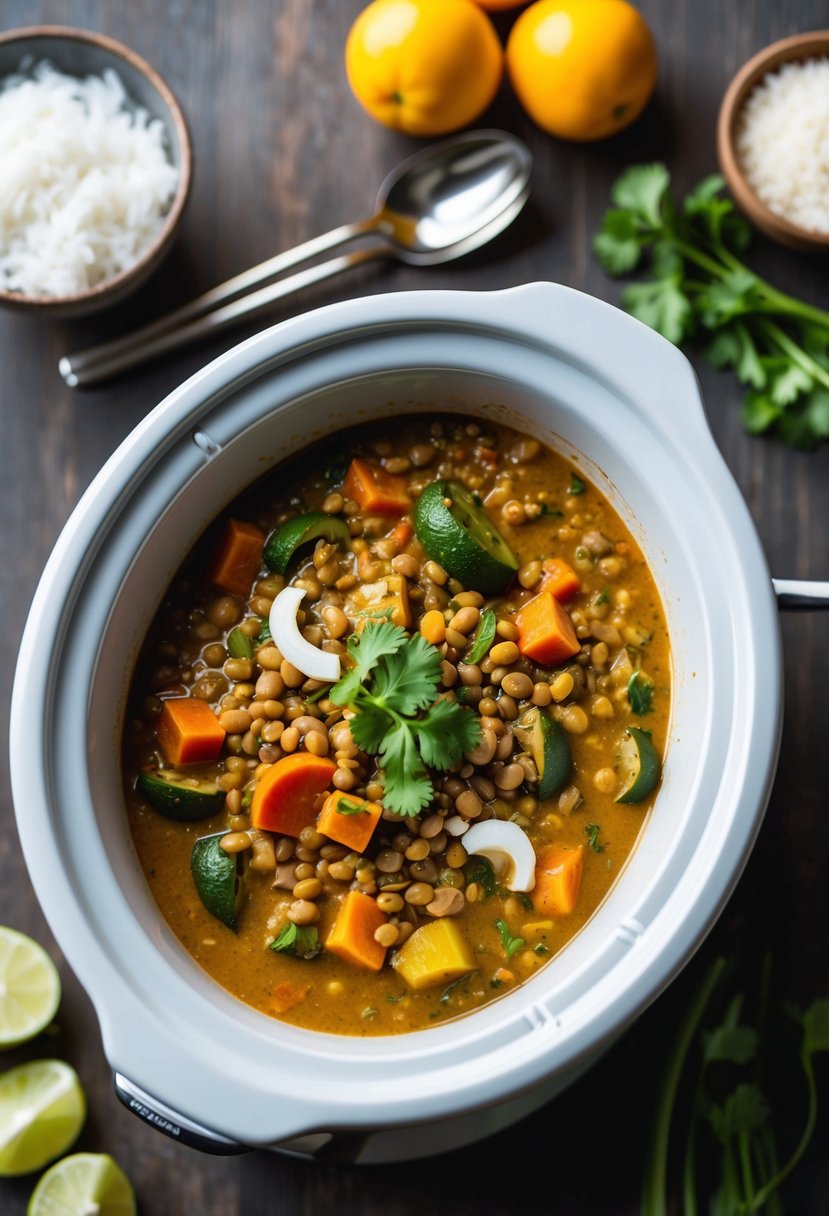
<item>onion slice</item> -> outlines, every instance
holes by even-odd
[[[462,839],[467,853],[482,856],[489,860],[503,884],[511,891],[526,892],[532,890],[535,884],[536,854],[526,834],[518,825],[508,821],[489,820],[472,826]]]
[[[309,678],[323,682],[335,682],[340,678],[341,670],[340,657],[336,654],[325,652],[305,639],[300,632],[297,621],[297,612],[306,592],[300,588],[288,586],[275,597],[269,616],[269,626],[275,644],[286,660]]]

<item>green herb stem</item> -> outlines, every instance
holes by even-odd
[[[802,1049],[800,1055],[801,1066],[806,1079],[808,1102],[807,1119],[801,1136],[793,1152],[783,1167],[754,1195],[752,1205],[746,1210],[757,1213],[772,1193],[777,1190],[799,1163],[806,1151],[814,1133],[817,1117],[817,1091],[814,1071],[810,1055]]]
[[[641,1216],[668,1216],[667,1180],[667,1170],[671,1117],[686,1059],[707,1006],[726,966],[726,960],[720,956],[712,965],[686,1015],[670,1060],[658,1101],[650,1153],[646,1171],[640,1210]]]
[[[795,363],[804,371],[815,380],[829,388],[829,373],[800,346],[796,343],[778,326],[769,320],[761,319],[756,322],[758,328],[774,343]]]

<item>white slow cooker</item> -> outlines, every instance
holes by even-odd
[[[19,832],[31,878],[55,937],[95,1005],[120,1096],[137,1114],[182,1141],[221,1153],[258,1145],[363,1162],[398,1160],[448,1150],[497,1130],[542,1104],[580,1074],[678,973],[720,913],[745,863],[765,809],[779,746],[782,698],[778,620],[772,584],[750,516],[707,428],[695,376],[685,357],[655,333],[607,304],[563,287],[537,284],[497,293],[419,292],[379,296],[332,306],[278,325],[235,347],[178,388],[131,433],[92,483],[67,524],[43,574],[24,633],[11,708],[12,780]],[[440,1026],[394,1037],[349,1038],[295,1029],[240,1003],[200,970],[163,921],[138,866],[124,812],[119,762],[123,707],[137,650],[170,578],[207,523],[251,481],[310,441],[361,419],[437,410],[457,411],[511,422],[573,457],[611,501],[641,543],[664,600],[673,647],[674,700],[663,786],[639,844],[612,891],[571,945],[516,991],[472,1014]]]

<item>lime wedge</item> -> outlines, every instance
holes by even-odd
[[[79,1153],[64,1158],[49,1169],[41,1178],[31,1197],[26,1216],[135,1216],[136,1204],[133,1189],[127,1177],[112,1157],[106,1154]]]
[[[40,945],[27,936],[8,927],[0,926],[0,1048],[12,1047],[32,1038],[43,1030],[54,1018],[61,998],[61,987],[58,972],[50,957]]]
[[[80,1133],[86,1115],[86,1102],[77,1074],[67,1063],[47,1058],[23,1064],[0,1075],[0,1176],[14,1176],[38,1170],[68,1149]]]

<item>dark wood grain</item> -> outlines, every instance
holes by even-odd
[[[60,353],[120,332],[282,248],[370,211],[377,182],[415,144],[372,123],[351,99],[342,70],[342,47],[359,0],[147,0],[0,0],[0,29],[47,21],[86,27],[119,37],[150,60],[176,91],[191,126],[195,156],[194,191],[178,246],[153,283],[110,315],[69,325],[0,314],[0,592],[5,624],[0,636],[0,736],[7,737],[8,703],[16,653],[30,598],[48,552],[77,499],[110,452],[158,400],[237,335],[185,352],[116,385],[79,395],[65,388],[55,370]],[[122,1110],[113,1095],[93,1009],[64,965],[65,996],[54,1033],[9,1056],[8,1063],[52,1052],[77,1066],[90,1099],[90,1116],[79,1147],[112,1152],[135,1180],[143,1216],[288,1216],[336,1212],[341,1216],[410,1216],[428,1209],[463,1216],[627,1216],[636,1212],[652,1085],[694,980],[693,965],[586,1078],[531,1119],[483,1144],[413,1166],[360,1170],[304,1163],[259,1152],[237,1160],[206,1158],[166,1140]],[[665,157],[682,187],[714,169],[714,125],[719,100],[730,75],[755,49],[790,33],[826,25],[826,0],[641,0],[661,50],[658,95],[635,128],[598,146],[563,145],[532,129],[505,88],[483,121],[515,130],[527,139],[537,159],[534,195],[524,217],[495,244],[458,264],[426,271],[371,267],[303,297],[300,308],[373,292],[431,287],[489,289],[541,278],[560,281],[615,301],[618,293],[594,263],[588,247],[616,173],[631,161]],[[767,820],[747,871],[704,951],[767,943],[776,950],[778,990],[801,1001],[829,986],[829,827],[826,741],[829,718],[829,618],[801,616],[783,621],[786,680],[783,754]],[[829,578],[829,449],[807,456],[747,436],[741,429],[735,380],[698,364],[712,430],[748,502],[775,574]],[[8,756],[0,751],[0,921],[35,935],[61,960],[38,908],[19,852],[8,788]],[[827,264],[757,242],[753,261],[785,288],[826,304]],[[829,1188],[826,1103],[815,1147],[792,1184],[789,1210],[801,1216],[823,1213]],[[6,1216],[23,1214],[32,1181],[0,1182],[0,1211]]]

